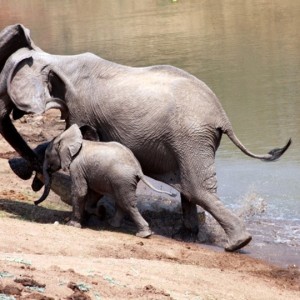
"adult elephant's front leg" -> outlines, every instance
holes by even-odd
[[[193,234],[197,234],[199,229],[198,226],[198,219],[197,208],[196,204],[190,201],[185,195],[181,193],[181,200],[183,219],[183,226],[189,231]]]

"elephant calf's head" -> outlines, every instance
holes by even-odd
[[[39,200],[35,201],[36,205],[40,203],[46,199],[50,191],[52,178],[52,174],[62,168],[66,172],[69,168],[73,158],[77,155],[81,148],[83,139],[81,132],[78,125],[74,124],[68,129],[59,135],[50,142],[45,152],[45,156],[43,166],[43,175],[45,183],[45,187],[43,195],[41,196]]]

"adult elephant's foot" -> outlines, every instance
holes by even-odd
[[[106,216],[106,209],[104,205],[100,205],[97,207],[86,207],[84,212],[86,221],[92,216],[97,216],[100,220],[104,220]]]
[[[144,229],[137,232],[136,235],[137,237],[146,238],[150,237],[152,234],[152,230],[151,232],[150,228],[146,229]]]
[[[122,219],[121,221],[118,217],[117,219],[115,216],[111,218],[108,220],[109,225],[115,228],[117,228],[121,227],[121,223]]]
[[[72,220],[70,220],[67,224],[68,226],[72,226],[78,228],[82,228],[81,224],[79,222]]]
[[[229,239],[227,244],[225,247],[225,251],[232,252],[240,249],[247,245],[252,239],[251,235],[247,232],[244,232],[242,235],[235,237]]]
[[[116,206],[115,215],[114,213],[113,217],[108,220],[108,223],[113,227],[117,228],[121,227],[122,222],[124,215],[124,213],[122,209],[119,208],[121,207]]]
[[[96,215],[102,220],[104,220],[107,214],[106,207],[103,205],[99,205],[97,208]]]
[[[193,228],[188,228],[183,224],[176,232],[172,234],[172,238],[181,240],[189,242],[193,242],[197,241],[198,234],[199,230],[198,226]]]
[[[182,230],[188,233],[197,235],[199,231],[199,227],[198,220],[197,218],[197,222],[189,222],[189,220],[185,220],[183,221]]]

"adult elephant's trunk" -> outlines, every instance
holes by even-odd
[[[37,205],[44,201],[48,196],[51,188],[52,178],[52,174],[48,172],[48,164],[46,158],[43,165],[43,172],[44,182],[45,184],[44,191],[42,195],[38,200],[34,201],[34,204]]]
[[[25,159],[30,162],[31,165],[33,169],[37,171],[41,171],[41,165],[36,154],[34,152],[28,145],[20,135],[12,123],[8,114],[4,116],[0,115],[0,132],[7,142]],[[0,110],[2,106],[0,102]]]
[[[41,171],[41,165],[36,155],[24,140],[13,125],[9,116],[12,111],[16,111],[12,103],[11,99],[7,94],[7,80],[8,70],[3,70],[10,56],[21,48],[33,49],[37,51],[41,51],[33,42],[31,39],[29,30],[19,23],[14,25],[8,26],[0,32],[0,72],[1,76],[0,85],[0,132],[8,143],[24,158],[29,161],[33,168],[38,171]],[[7,67],[11,66],[7,63]]]
[[[9,158],[8,162],[13,172],[19,177],[24,180],[28,180],[32,175],[34,170],[30,162],[22,157],[14,157],[10,159]],[[38,161],[41,161],[40,165],[41,165],[40,169],[41,171],[36,173],[39,174],[41,178],[42,176],[42,163],[44,160],[45,151],[47,147],[49,144],[49,142],[45,142],[37,146],[33,151],[34,152],[36,156]],[[32,187],[33,191],[39,191],[43,185],[43,182],[41,182],[40,178],[35,178],[38,176],[35,176],[34,183]]]

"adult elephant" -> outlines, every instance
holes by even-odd
[[[223,228],[228,236],[228,242],[224,249],[231,251],[238,249],[249,243],[251,237],[241,220],[224,207],[216,194],[217,185],[215,169],[215,153],[220,143],[222,134],[226,134],[236,146],[248,156],[266,161],[277,160],[289,147],[290,141],[282,148],[277,148],[264,155],[256,155],[248,151],[237,138],[226,114],[214,93],[201,81],[183,70],[170,66],[156,66],[136,68],[116,64],[89,53],[70,56],[51,55],[36,47],[30,38],[29,31],[21,25],[14,25],[3,30],[0,35],[0,71],[0,130],[3,136],[20,155],[29,160],[35,169],[40,170],[41,167],[35,154],[15,130],[9,117],[11,110],[15,119],[25,114],[39,114],[50,108],[56,107],[62,110],[67,127],[74,123],[81,125],[88,124],[96,129],[101,141],[118,141],[131,149],[141,164],[145,174],[171,185],[181,193],[184,223],[185,227],[193,231],[198,231],[196,204],[200,206],[213,215]]]

